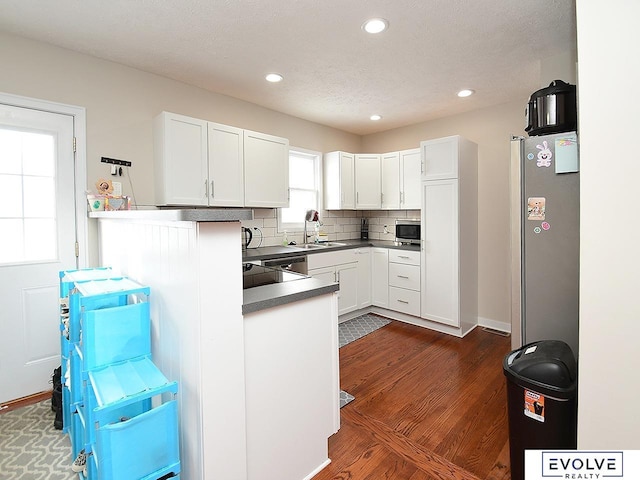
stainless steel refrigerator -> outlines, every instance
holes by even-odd
[[[521,138],[513,137],[511,147],[512,287],[512,345],[514,349],[537,340],[560,340],[566,342],[577,357],[578,353],[579,281],[579,169],[578,140],[575,132]]]

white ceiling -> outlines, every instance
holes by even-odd
[[[519,99],[525,104],[530,94],[540,88],[540,60],[575,50],[575,0],[107,0],[3,0],[0,4],[0,31],[5,31],[99,57],[227,95],[308,120],[358,134],[367,134]],[[360,28],[365,19],[376,16],[389,20],[389,30],[375,37],[365,33]],[[280,72],[286,79],[277,85],[264,82],[266,72]],[[472,88],[478,93],[463,100],[455,95],[462,88]],[[375,112],[384,117],[376,123],[368,119]]]

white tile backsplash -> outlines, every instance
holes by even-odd
[[[321,233],[327,233],[329,241],[347,240],[360,238],[360,228],[362,219],[366,218],[369,225],[369,238],[376,240],[388,240],[393,241],[395,237],[395,219],[420,219],[420,210],[372,210],[364,211],[342,210],[320,211]],[[254,209],[254,220],[242,221],[242,225],[249,228],[258,227],[262,232],[262,246],[274,246],[281,245],[284,233],[277,230],[277,209]],[[287,232],[289,242],[302,243],[302,231],[298,232]],[[251,244],[252,247],[257,246],[259,242],[260,234],[254,231],[254,239]],[[307,228],[313,230],[311,222]],[[388,233],[383,232],[386,224]]]

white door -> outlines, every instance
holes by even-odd
[[[458,250],[459,240],[458,219],[459,212],[458,189],[458,180],[447,180],[423,182],[422,187],[423,208],[422,213],[422,270],[421,294],[422,303],[421,317],[456,327],[460,327],[459,310],[459,261]]]
[[[355,155],[341,152],[340,155],[340,189],[341,201],[340,205],[342,209],[355,209],[355,177],[354,179],[355,171]]]
[[[423,141],[421,144],[422,180],[436,180],[454,178],[458,178],[458,161],[460,136],[451,136],[433,140]]]
[[[336,272],[337,280],[340,286],[338,304],[338,314],[341,315],[358,309],[358,275],[357,262],[336,266]]]
[[[249,207],[270,208],[289,207],[289,140],[280,137],[244,130],[244,168],[245,206]]]
[[[239,128],[208,122],[208,129],[209,193],[209,206],[215,206],[240,207],[244,206],[244,163],[243,140],[243,130]]]
[[[400,209],[400,161],[399,152],[394,152],[381,155],[381,209]]]
[[[3,308],[0,317],[0,403],[51,389],[50,381],[53,369],[60,364],[60,349],[58,271],[76,268],[75,177],[73,143],[74,128],[72,116],[45,112],[0,104],[0,233],[0,292]]]
[[[374,306],[387,308],[389,304],[388,299],[389,290],[388,289],[388,248],[372,248],[372,302]]]
[[[355,157],[355,176],[356,198],[356,209],[381,209],[381,178],[380,155],[368,154],[357,154]]]
[[[421,156],[420,149],[412,149],[400,152],[400,169],[401,209],[421,209]]]

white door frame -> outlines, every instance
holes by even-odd
[[[81,107],[0,92],[0,103],[12,106],[33,109],[58,114],[65,114],[73,117],[73,128],[76,141],[76,148],[74,165],[75,171],[75,202],[76,236],[78,244],[78,267],[83,268],[87,267],[88,251],[88,238],[86,196],[87,183],[86,146],[86,109]]]

